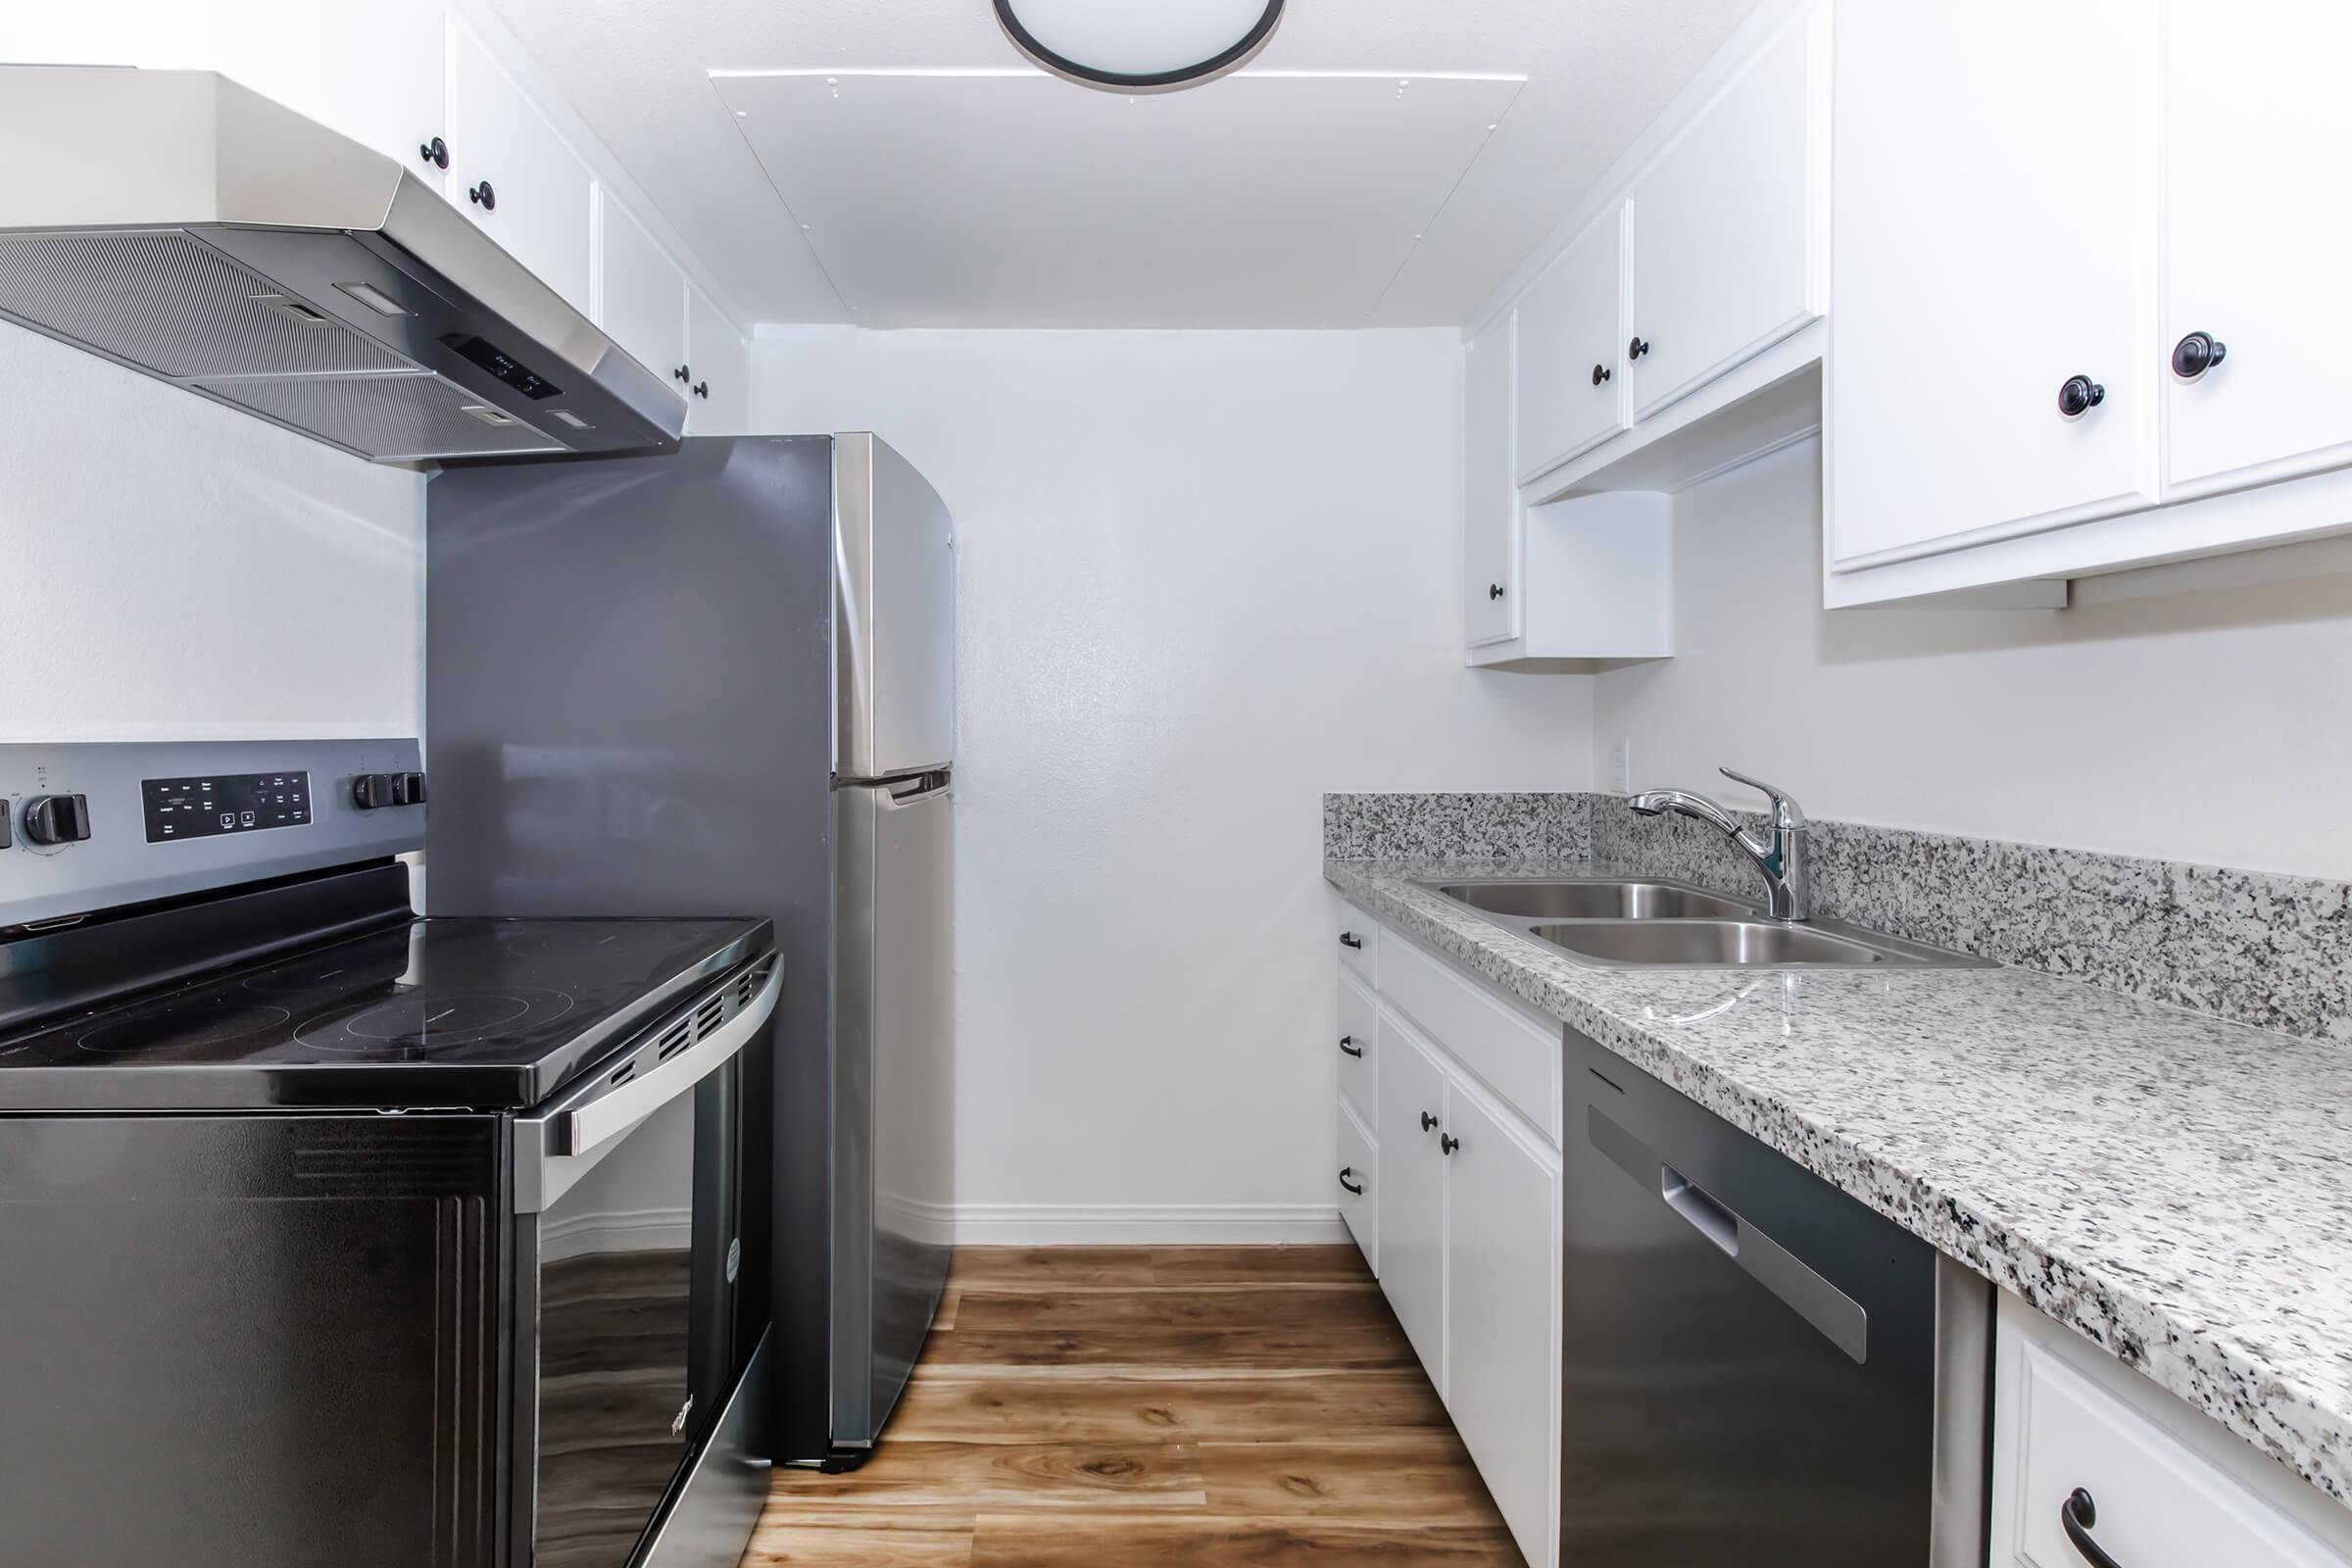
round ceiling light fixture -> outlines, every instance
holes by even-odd
[[[1116,0],[994,0],[996,14],[1006,35],[1019,51],[1042,69],[1085,86],[1125,93],[1171,91],[1207,82],[1244,65],[1264,46],[1281,19],[1286,0],[1155,0],[1144,5]]]

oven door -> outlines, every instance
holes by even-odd
[[[747,1054],[768,1049],[766,1027],[781,977],[757,968],[732,975],[600,1066],[596,1077],[516,1125],[514,1561],[536,1568],[623,1568],[635,1562],[684,1468],[715,1421],[738,1377],[736,1307]]]

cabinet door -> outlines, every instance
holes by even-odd
[[[702,292],[689,286],[687,355],[693,375],[687,430],[692,435],[732,435],[750,431],[750,348],[731,322]]]
[[[590,310],[591,173],[478,38],[453,16],[448,22],[447,141],[451,157],[448,190],[451,200],[510,254],[585,314]]]
[[[1378,1275],[1377,1208],[1381,1184],[1375,1148],[1351,1111],[1344,1103],[1337,1112],[1338,1203],[1341,1215],[1370,1268]]]
[[[1393,1308],[1442,1396],[1446,1389],[1444,1323],[1443,1177],[1439,1125],[1446,1113],[1444,1081],[1435,1062],[1395,1016],[1382,1010],[1379,1049],[1385,1069],[1377,1088],[1379,1110],[1374,1136],[1383,1152],[1381,1198],[1377,1207],[1381,1283]]]
[[[218,68],[227,75],[396,160],[439,190],[444,172],[420,157],[420,149],[445,132],[446,35],[441,5],[430,3],[403,7],[396,24],[368,7],[318,4],[316,0],[239,0],[215,8],[215,45]]]
[[[2352,359],[2352,293],[2344,286],[2352,252],[2352,210],[2325,192],[2352,136],[2352,102],[2342,90],[2342,64],[2352,50],[2352,8],[2294,0],[2248,0],[2224,7],[2205,0],[2174,0],[2166,31],[2165,325],[2159,339],[2168,417],[2168,495],[2184,496],[2352,463],[2352,405],[2342,393],[2343,366]],[[2174,373],[2175,348],[2192,332],[2218,339],[2228,350],[2220,364],[2192,380]]]
[[[1558,1471],[1552,1441],[1558,1398],[1558,1167],[1517,1137],[1459,1084],[1447,1084],[1446,1135],[1458,1141],[1445,1156],[1446,1406],[1514,1538],[1531,1563],[1552,1562],[1553,1487]]]
[[[1798,17],[1782,30],[1636,184],[1632,193],[1627,365],[1632,415],[1643,418],[1805,324],[1819,314],[1812,251],[1817,204],[1812,199],[1812,55],[1808,17]]]
[[[1974,5],[1859,5],[1839,8],[1836,29],[1834,270],[1826,398],[1828,516],[1834,565],[1891,561],[2130,510],[2152,500],[2152,325],[2138,281],[2153,239],[2139,170],[2143,93],[2140,0],[2081,0],[2062,6],[1989,0]],[[2061,415],[2061,385],[2080,374],[2104,388],[2104,400],[2076,418]]]
[[[1623,206],[1579,236],[1522,297],[1516,311],[1516,478],[1525,483],[1624,429],[1618,373],[1621,363],[1619,293]]]
[[[1464,527],[1463,548],[1465,642],[1473,648],[1519,635],[1520,505],[1515,482],[1513,390],[1514,313],[1504,315],[1466,346],[1464,372]]]
[[[599,191],[601,274],[598,318],[601,325],[627,353],[655,374],[670,378],[688,366],[685,275],[627,207],[607,190]],[[687,387],[678,382],[675,389],[683,396]]]

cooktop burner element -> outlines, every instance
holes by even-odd
[[[137,1000],[59,1016],[0,1040],[0,1108],[185,1109],[290,1106],[507,1108],[537,1104],[605,1053],[713,979],[771,945],[765,921],[717,919],[495,919],[439,917],[399,920],[262,965],[214,971]]]
[[[209,1001],[136,1010],[91,1029],[77,1037],[74,1045],[83,1052],[119,1055],[136,1053],[181,1054],[275,1030],[291,1016],[286,1008],[274,1005]]]
[[[296,1028],[294,1041],[327,1051],[367,1053],[391,1048],[412,1052],[429,1052],[468,1045],[496,1032],[539,1029],[572,1011],[574,1000],[566,993],[533,988],[511,988],[498,992],[463,993],[418,992],[367,1005],[360,1010],[315,1018]]]

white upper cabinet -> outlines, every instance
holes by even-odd
[[[750,431],[750,352],[749,345],[727,318],[698,288],[688,288],[686,362],[692,371],[687,433],[697,435],[739,435]]]
[[[1466,346],[1464,368],[1464,508],[1463,571],[1465,642],[1474,648],[1517,637],[1519,626],[1519,567],[1520,511],[1513,454],[1513,319],[1507,313]]]
[[[2153,500],[2152,389],[2141,374],[2150,328],[2142,268],[2150,226],[2148,182],[2139,177],[2144,78],[2138,67],[2143,0],[2077,0],[2057,8],[2026,0],[1991,0],[1972,6],[1854,5],[1840,11],[1836,41],[1834,275],[1827,403],[1829,514],[1834,562],[1843,567],[1927,554],[1990,534],[2022,532],[2128,510]]]
[[[453,202],[523,265],[582,312],[590,311],[592,173],[588,166],[569,146],[475,33],[454,15],[448,21],[447,143],[451,158],[448,192]]]
[[[1821,311],[1814,257],[1815,24],[1827,25],[1825,11],[1790,20],[1698,114],[1633,187],[1626,352],[1630,402],[1635,418],[1644,418],[1811,321]]]
[[[2352,102],[2342,83],[2344,62],[2352,56],[2352,7],[2296,0],[2175,0],[2167,18],[2165,116],[2163,387],[2166,407],[2168,500],[2352,463],[2352,402],[2344,395],[2344,368],[2352,359],[2352,210],[2328,188],[2352,140]],[[2226,349],[2219,363],[2199,374],[2203,345],[2196,333]]]
[[[404,164],[434,188],[441,189],[442,170],[422,155],[444,133],[446,36],[437,5],[403,10],[398,24],[387,25],[383,15],[366,7],[302,0],[224,0],[214,9],[214,49],[217,66],[223,74]]]
[[[1529,288],[1516,305],[1516,481],[1530,481],[1624,429],[1620,303],[1624,211],[1621,206],[1592,223]]]
[[[644,367],[662,376],[682,378],[687,366],[687,283],[683,272],[628,208],[608,190],[598,192],[600,275],[598,319],[604,330]]]

